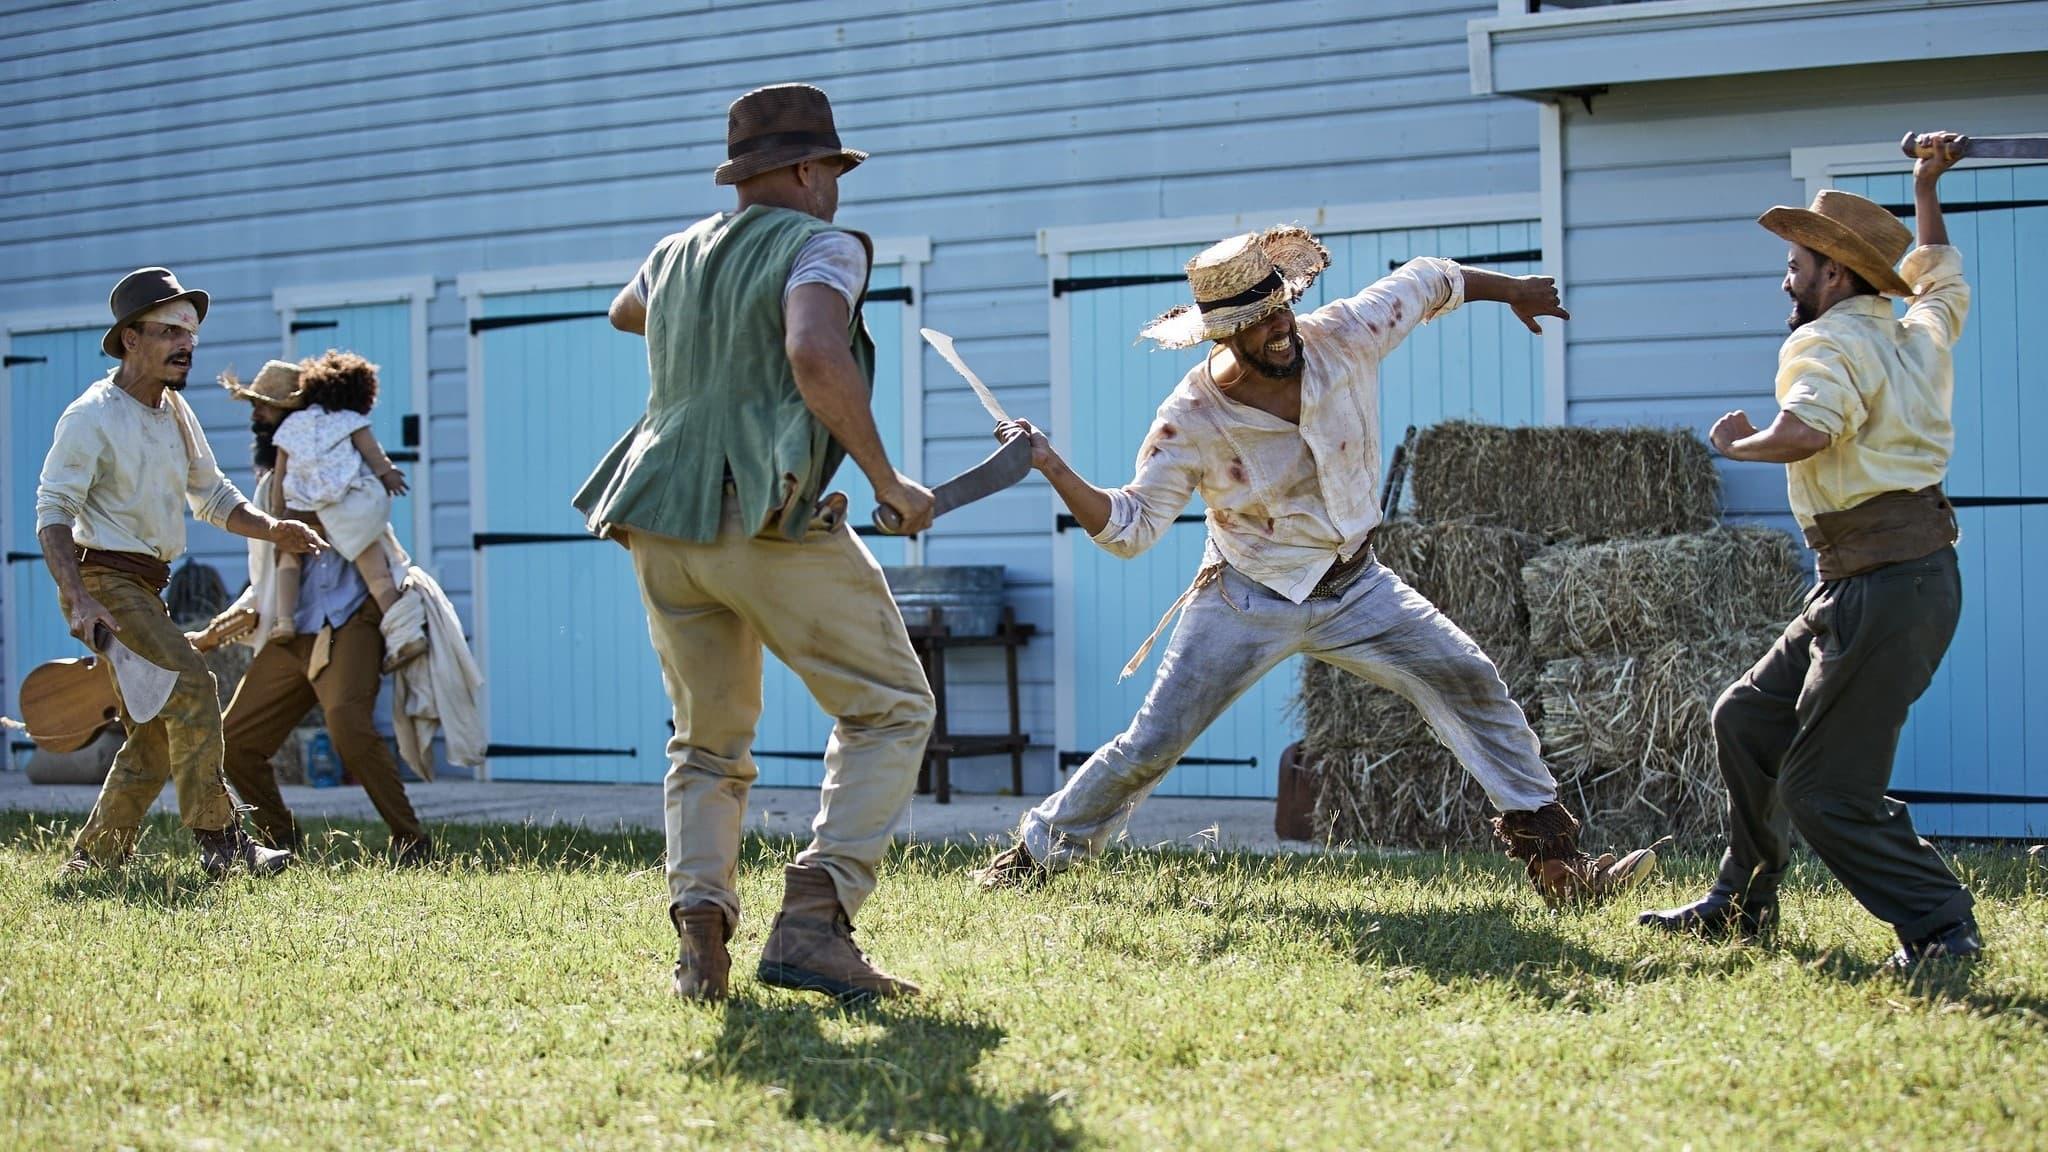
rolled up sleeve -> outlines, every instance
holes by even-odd
[[[1153,546],[1189,502],[1199,478],[1199,450],[1189,442],[1186,423],[1175,418],[1166,407],[1161,409],[1139,451],[1134,479],[1122,488],[1110,490],[1111,512],[1106,526],[1091,539],[1105,550],[1121,558],[1132,558]]]
[[[1864,399],[1854,385],[1845,354],[1827,339],[1809,335],[1788,340],[1782,349],[1775,388],[1781,408],[1810,427],[1827,435],[1831,443],[1860,430],[1868,414]]]
[[[37,532],[56,524],[74,528],[84,509],[86,496],[92,485],[98,466],[102,441],[92,424],[74,412],[67,411],[59,420],[39,477],[35,505]]]
[[[1908,254],[1901,267],[1901,276],[1914,288],[1902,323],[1925,331],[1944,347],[1950,347],[1961,335],[1970,304],[1970,290],[1963,276],[1963,259],[1960,251],[1951,245],[1921,246]]]

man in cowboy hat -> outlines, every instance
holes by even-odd
[[[1774,207],[1759,222],[1790,243],[1784,287],[1795,303],[1775,382],[1780,413],[1761,431],[1739,410],[1715,423],[1709,439],[1728,458],[1786,464],[1791,508],[1816,556],[1820,583],[1778,641],[1717,703],[1712,717],[1722,775],[1729,789],[1730,840],[1715,881],[1703,899],[1683,907],[1643,913],[1641,923],[1667,930],[1754,937],[1775,926],[1793,827],[1865,908],[1894,927],[1902,945],[1887,966],[1902,971],[1928,959],[1965,957],[1981,951],[1971,895],[1913,826],[1906,805],[1886,796],[1897,742],[1910,705],[1927,687],[1954,634],[1960,609],[1956,519],[1940,487],[1954,442],[1952,349],[1970,306],[1960,253],[1948,243],[1936,182],[1963,155],[1965,137],[1936,132],[1916,137],[1915,214],[1919,246],[1908,255],[1910,233],[1885,209],[1859,196],[1823,190],[1810,208]],[[1905,315],[1896,319],[1888,295],[1907,298]]]
[[[737,206],[662,240],[611,307],[614,326],[647,336],[652,391],[646,413],[599,465],[575,500],[591,530],[629,548],[674,711],[665,794],[671,920],[680,938],[673,988],[681,996],[715,1000],[728,992],[728,941],[741,911],[734,886],[746,795],[757,773],[749,751],[762,704],[762,644],[803,679],[822,709],[836,718],[813,841],[784,871],[784,897],[757,970],[762,982],[854,1000],[917,992],[867,961],[852,941],[852,919],[875,886],[875,869],[911,790],[934,714],[933,697],[877,563],[844,522],[846,496],[825,490],[842,457],[849,456],[911,533],[930,524],[933,496],[891,466],[869,408],[874,349],[860,317],[872,253],[866,235],[833,227],[840,177],[867,157],[841,145],[825,93],[808,85],[783,84],[747,92],[729,108],[727,158],[714,180],[737,187]]]
[[[252,629],[245,640],[257,650],[223,716],[226,774],[236,794],[249,806],[256,835],[270,846],[297,850],[301,835],[269,761],[292,731],[317,703],[338,756],[391,830],[390,852],[400,867],[424,865],[433,859],[432,843],[410,803],[389,745],[375,727],[374,710],[381,686],[385,645],[380,626],[382,616],[355,564],[330,549],[304,562],[295,614],[296,633],[287,641],[271,640],[267,626]],[[299,364],[272,359],[245,388],[230,374],[220,380],[231,396],[251,403],[257,485],[253,495],[259,507],[267,497],[278,452],[270,439],[285,416],[304,405]],[[263,542],[250,541],[250,588],[223,615],[253,608],[266,616],[275,555]]]
[[[1100,489],[1071,470],[1040,431],[1016,423],[1033,441],[1035,463],[1094,542],[1117,556],[1133,556],[1155,543],[1198,489],[1208,507],[1208,545],[1195,581],[1167,615],[1182,611],[1144,705],[1126,731],[1095,752],[1061,790],[1024,817],[1017,841],[979,874],[985,888],[1034,882],[1107,846],[1140,802],[1211,722],[1270,669],[1299,652],[1400,692],[1417,706],[1501,813],[1492,826],[1543,897],[1554,903],[1611,896],[1655,867],[1652,849],[1594,858],[1577,845],[1578,822],[1558,800],[1558,785],[1539,755],[1538,741],[1492,663],[1463,632],[1374,558],[1370,537],[1380,522],[1378,367],[1414,326],[1475,299],[1506,303],[1533,332],[1540,316],[1568,317],[1549,278],[1504,276],[1440,259],[1418,258],[1358,293],[1298,317],[1291,307],[1330,261],[1324,246],[1300,228],[1279,228],[1222,240],[1186,266],[1195,301],[1157,318],[1141,333],[1170,349],[1211,342],[1209,353],[1164,401],[1138,453],[1136,479],[1121,488]],[[1125,668],[1135,670],[1152,641]]]
[[[145,814],[168,778],[176,783],[181,820],[199,843],[203,868],[219,876],[238,863],[259,874],[279,871],[291,856],[256,846],[243,831],[223,779],[221,718],[214,677],[170,616],[160,595],[186,540],[180,496],[195,516],[218,527],[295,552],[317,551],[325,542],[303,523],[275,520],[248,504],[219,468],[196,417],[181,395],[210,297],[203,291],[183,289],[170,270],[143,268],[121,279],[109,297],[114,322],[103,337],[103,349],[121,363],[64,409],[43,467],[36,499],[38,537],[72,635],[98,651],[115,640],[146,660],[178,673],[176,685],[157,717],[138,724],[122,710],[127,737],[63,871],[81,872],[126,858]]]

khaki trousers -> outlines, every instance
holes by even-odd
[[[226,773],[236,794],[252,807],[251,822],[262,838],[273,845],[287,843],[295,830],[295,821],[281,794],[269,760],[316,702],[324,709],[326,726],[337,754],[391,830],[395,842],[420,838],[424,833],[409,801],[389,745],[374,727],[374,709],[382,681],[381,614],[373,600],[366,598],[361,608],[332,634],[329,662],[311,681],[306,675],[317,634],[302,634],[266,644],[249,665],[223,719]]]
[[[142,822],[167,780],[174,782],[182,824],[197,831],[218,831],[233,822],[234,810],[223,779],[221,720],[215,677],[170,617],[163,599],[139,578],[88,565],[80,573],[85,589],[108,610],[120,627],[118,640],[146,660],[178,673],[176,685],[159,714],[144,724],[131,721],[123,704],[121,717],[126,736],[96,803],[73,845],[101,863],[115,863],[132,849]]]
[[[709,545],[635,532],[628,542],[675,721],[664,788],[670,895],[675,907],[714,902],[737,923],[736,868],[748,792],[758,773],[750,751],[762,705],[763,645],[797,675],[835,724],[826,752],[822,800],[810,844],[795,861],[828,872],[850,917],[876,887],[875,869],[912,791],[935,713],[931,690],[877,562],[848,527],[813,532],[800,542],[756,537],[742,524],[729,488],[720,535]]]

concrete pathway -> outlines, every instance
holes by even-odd
[[[573,784],[447,780],[429,784],[409,783],[407,792],[425,824],[534,823],[538,825],[579,825],[593,830],[658,829],[663,825],[659,785]],[[1276,838],[1273,800],[1152,798],[1140,807],[1128,831],[1131,842],[1141,845],[1211,846],[1268,852],[1305,849],[1309,846]],[[1037,798],[955,794],[952,804],[940,805],[925,795],[915,797],[898,831],[907,839],[987,841],[1005,839]],[[755,788],[749,801],[748,828],[770,833],[804,836],[817,812],[819,795],[816,789]],[[97,787],[31,784],[22,772],[0,772],[0,808],[86,815],[97,797]],[[321,789],[286,785],[281,791],[298,816],[378,820],[363,791],[354,787]],[[158,811],[175,811],[173,791],[167,787],[154,808]]]

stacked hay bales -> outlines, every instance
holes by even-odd
[[[1389,521],[1376,540],[1382,561],[1429,597],[1487,651],[1538,733],[1567,803],[1586,821],[1588,844],[1613,844],[1669,834],[1700,843],[1720,834],[1723,800],[1708,721],[1713,701],[1765,649],[1778,627],[1796,613],[1809,578],[1790,537],[1770,529],[1719,527],[1717,477],[1705,445],[1689,432],[1653,429],[1507,428],[1455,422],[1426,430],[1417,440],[1411,481],[1418,519]],[[1329,839],[1421,848],[1468,847],[1485,843],[1490,805],[1412,707],[1392,693],[1312,661],[1304,671],[1300,703],[1306,757],[1316,775],[1316,831]]]

